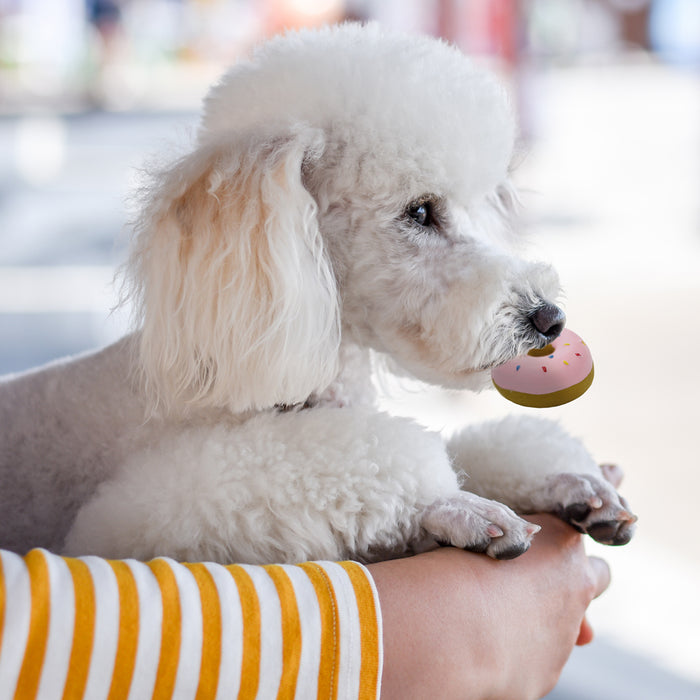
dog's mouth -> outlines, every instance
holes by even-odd
[[[539,350],[546,347],[561,334],[565,326],[566,318],[564,312],[557,306],[549,302],[542,301],[526,312],[518,314],[516,323],[508,330],[502,329],[498,336],[493,344],[498,350],[495,356],[470,371],[474,373],[487,372],[519,356],[526,354],[532,350]]]

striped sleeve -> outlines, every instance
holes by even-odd
[[[204,563],[180,564],[163,557],[150,562],[110,561],[96,557],[66,558],[36,549],[23,557],[0,550],[0,698],[55,700],[82,698],[99,700],[157,698],[205,700],[229,697],[241,700],[378,699],[382,667],[381,616],[375,586],[366,568],[354,562],[310,562],[297,565],[247,566]]]

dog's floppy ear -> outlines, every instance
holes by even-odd
[[[318,225],[316,202],[302,183],[302,167],[320,156],[323,146],[322,131],[299,126],[285,135],[223,134],[204,144],[164,173],[147,196],[147,204],[137,226],[137,236],[128,266],[130,292],[141,328],[140,365],[148,392],[165,409],[188,405],[225,407],[235,411],[301,402],[330,383],[336,372],[340,331],[337,289]]]

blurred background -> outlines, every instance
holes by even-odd
[[[561,273],[570,327],[587,340],[596,361],[596,379],[588,394],[570,405],[540,412],[560,420],[571,432],[583,438],[600,461],[617,461],[628,473],[623,490],[640,517],[638,533],[631,545],[616,550],[590,545],[590,551],[605,556],[613,567],[613,585],[589,611],[598,641],[574,653],[552,698],[560,700],[680,700],[700,698],[700,544],[695,532],[700,491],[700,458],[694,436],[700,425],[700,363],[684,355],[700,347],[700,0],[153,0],[0,0],[0,373],[20,371],[44,361],[106,344],[127,330],[128,312],[114,309],[119,294],[111,280],[125,253],[131,212],[129,197],[149,156],[191,143],[202,96],[224,68],[263,38],[287,28],[352,19],[376,19],[388,27],[443,36],[498,72],[509,86],[520,116],[523,157],[516,176],[523,198],[522,227],[529,240],[528,255],[553,262]],[[427,425],[448,431],[465,422],[517,411],[492,391],[476,396],[414,387],[403,384],[392,389],[385,403],[396,412],[419,416]]]

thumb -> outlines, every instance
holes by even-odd
[[[588,559],[593,581],[593,598],[600,596],[607,588],[610,582],[611,576],[609,567],[605,560],[597,557],[589,557]],[[585,616],[581,624],[576,642],[576,646],[583,646],[589,644],[592,640],[594,636],[593,629]]]

